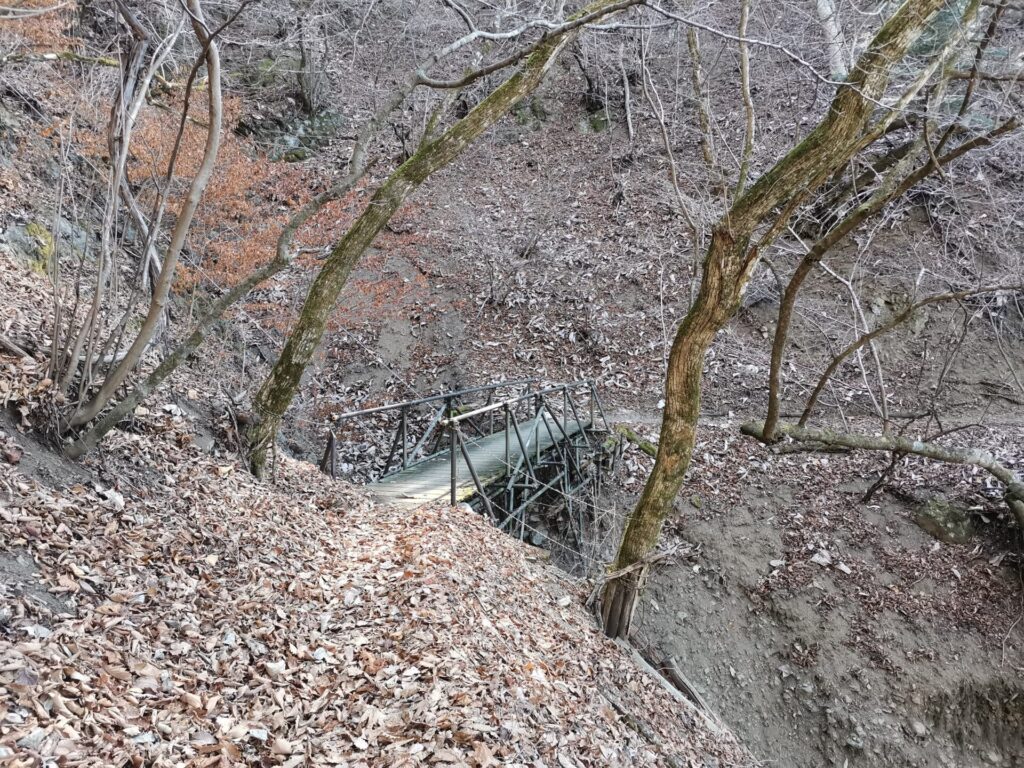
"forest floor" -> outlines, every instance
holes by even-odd
[[[958,766],[1021,765],[1024,757],[1022,694],[1024,690],[1020,539],[994,503],[934,472],[918,478],[913,498],[881,491],[867,504],[860,500],[876,475],[879,462],[840,456],[769,457],[760,445],[735,441],[735,430],[713,427],[702,434],[703,453],[667,540],[681,549],[674,562],[655,568],[639,616],[638,643],[658,657],[675,657],[708,703],[767,765],[820,766]],[[944,542],[925,530],[924,501],[947,497],[970,529],[970,536]],[[608,501],[627,509],[636,495],[625,494]]]
[[[490,683],[515,687],[526,670],[525,710],[536,715],[534,697],[568,696],[519,735],[536,745],[573,722],[576,707],[652,764],[664,763],[664,753],[621,719],[587,698],[590,685],[619,686],[624,656],[600,639],[588,615],[562,598],[581,601],[589,586],[527,559],[536,555],[459,513],[427,509],[415,520],[438,535],[427,542],[391,512],[369,511],[360,493],[326,480],[292,457],[315,461],[337,413],[499,378],[596,379],[614,417],[656,440],[666,347],[691,295],[690,262],[652,129],[627,148],[620,128],[596,131],[566,84],[579,77],[567,65],[560,77],[424,186],[398,214],[352,275],[320,353],[286,421],[278,488],[263,488],[245,479],[234,459],[233,410],[263,377],[319,263],[308,255],[232,313],[230,323],[141,410],[131,432],[116,432],[86,467],[67,464],[7,426],[0,466],[6,493],[1,579],[23,607],[13,625],[34,632],[22,655],[56,652],[62,637],[104,626],[89,651],[114,653],[102,683],[133,708],[158,703],[183,751],[301,763],[291,750],[306,728],[281,702],[280,657],[310,703],[320,700],[306,633],[324,633],[309,614],[284,634],[260,623],[262,610],[279,624],[275,605],[313,587],[304,562],[326,563],[346,633],[374,610],[368,601],[348,601],[346,589],[382,558],[373,541],[381,536],[425,573],[389,594],[408,611],[432,578],[473,610],[480,632],[466,641],[500,640],[474,649]],[[1005,520],[994,489],[966,469],[904,462],[889,489],[859,501],[887,460],[880,457],[772,453],[738,434],[739,422],[762,414],[769,336],[777,305],[770,274],[759,271],[740,315],[719,335],[707,360],[700,444],[666,542],[678,554],[653,570],[635,638],[656,655],[673,656],[709,705],[765,764],[787,766],[1024,766],[1024,629],[1019,532]],[[984,425],[961,433],[1024,468],[1023,410],[984,318],[953,345],[954,310],[938,309],[879,344],[897,414],[933,405],[929,376],[944,368],[947,387],[935,397],[956,423]],[[29,221],[51,221],[45,201],[61,176],[51,148],[38,137],[46,121],[8,98],[0,117],[10,149],[0,180],[11,195],[1,234],[11,245]],[[871,242],[870,257],[889,271],[858,284],[873,319],[890,317],[943,237],[938,224],[925,217],[893,221]],[[247,695],[245,711],[232,712],[173,649],[207,634],[204,611],[215,621],[250,622],[255,645],[208,653],[248,653],[257,670],[227,693]],[[790,407],[850,328],[819,329],[816,317],[850,318],[848,299],[831,280],[817,273],[808,282],[791,342],[801,361],[786,373]],[[156,609],[144,612],[131,601],[163,575],[203,586],[205,603],[188,605],[199,623],[161,624],[182,606],[157,590]],[[826,421],[862,417],[872,409],[860,369],[841,369],[824,409]],[[616,489],[597,503],[620,520],[637,497],[650,462],[630,448],[619,467]],[[0,295],[6,333],[44,348],[38,309],[50,301],[39,293],[20,303]],[[163,736],[124,718],[110,750],[163,749]],[[421,679],[360,655],[368,685],[404,690]],[[960,510],[941,540],[924,530],[921,507],[940,495]],[[491,751],[505,732],[465,731],[466,756],[482,764],[510,756]],[[648,683],[629,678],[646,718],[676,707]],[[319,757],[355,754],[367,735],[317,745]],[[252,520],[229,519],[249,548],[230,547],[225,509],[254,508]],[[184,560],[150,561],[145,537],[160,543],[189,553]],[[238,588],[259,599],[233,618],[220,612]],[[39,711],[16,715],[18,738],[37,739]],[[1008,357],[1024,360],[1020,319],[1008,323]],[[281,529],[273,505],[295,512],[309,527]],[[302,562],[282,563],[279,550],[259,558],[269,540],[301,554]],[[551,666],[574,676],[568,693],[544,678]],[[123,544],[139,571],[122,570],[110,546]],[[370,431],[342,448],[358,456],[378,436]],[[684,719],[652,723],[661,735],[693,727]],[[175,663],[173,700],[160,677],[167,657]],[[842,271],[863,255],[852,249],[836,255],[833,265]],[[334,497],[348,511],[337,521],[319,505]],[[446,634],[435,656],[460,651],[460,638]],[[485,585],[477,564],[509,564]],[[199,500],[198,519],[178,504],[187,492]],[[45,509],[48,503],[69,511],[63,529]],[[197,296],[185,290],[178,296],[181,321]],[[742,759],[725,738],[720,766]],[[594,765],[621,759],[601,755],[579,742]],[[198,540],[183,532],[196,523],[213,533]],[[90,535],[101,540],[101,550],[78,553]],[[70,595],[87,611],[64,618]],[[366,710],[366,721],[380,724],[393,714]],[[233,584],[226,563],[243,570],[244,585]],[[280,726],[283,743],[275,747],[267,720]],[[17,685],[50,685],[27,674]],[[487,606],[477,611],[481,588],[490,590]],[[474,700],[455,696],[452,707],[474,706]],[[330,160],[308,160],[310,176]],[[598,542],[608,558],[613,536]],[[0,277],[16,275],[5,258]]]
[[[239,765],[415,766],[581,765],[753,765],[753,761],[727,730],[678,698],[621,647],[605,638],[583,606],[587,587],[548,564],[546,554],[497,532],[472,512],[440,506],[407,512],[376,503],[352,485],[330,480],[309,464],[281,458],[273,485],[256,482],[231,456],[205,449],[191,421],[175,406],[138,417],[131,431],[114,433],[101,455],[70,465],[19,431],[15,418],[0,421],[0,762],[6,766]]]

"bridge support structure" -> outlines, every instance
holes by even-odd
[[[582,381],[544,386],[536,380],[519,380],[443,393],[429,397],[344,414],[338,421],[345,425],[367,418],[384,420],[393,434],[388,453],[365,475],[371,489],[387,501],[410,508],[438,500],[470,503],[505,531],[526,539],[537,533],[529,521],[530,511],[542,505],[566,523],[571,537],[582,544],[587,511],[617,457],[618,443],[613,438],[594,381]],[[321,469],[336,475],[339,442],[332,431]]]

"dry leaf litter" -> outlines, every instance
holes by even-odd
[[[439,506],[408,513],[375,504],[355,487],[329,480],[309,464],[280,460],[275,486],[258,484],[233,462],[201,453],[191,442],[183,418],[169,415],[145,424],[150,434],[113,433],[103,457],[90,467],[103,482],[88,481],[60,489],[43,486],[9,461],[0,461],[0,535],[7,558],[28,567],[5,571],[0,646],[0,762],[8,766],[407,765],[641,765],[734,766],[751,762],[734,739],[676,700],[600,633],[582,605],[587,589],[562,575],[530,549],[493,529],[471,512]],[[4,449],[14,450],[13,436],[0,432]]]

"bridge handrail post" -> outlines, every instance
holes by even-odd
[[[510,420],[511,418],[509,406],[506,404],[503,409],[504,413],[504,419],[505,423],[504,430],[504,445],[505,453],[504,458],[506,471],[510,471],[510,437],[509,433],[511,429]]]
[[[457,503],[457,454],[459,445],[459,435],[457,423],[451,422],[449,427],[450,431],[450,504],[454,507]]]
[[[469,471],[475,487],[479,495],[483,500],[485,509],[492,521],[496,521],[496,516],[489,498],[486,494],[484,486],[481,481],[472,462],[472,458],[464,442],[460,440],[459,445],[462,455]]]
[[[403,407],[400,412],[401,416],[401,430],[402,452],[402,466],[404,470],[408,467],[408,448],[407,444],[408,428],[407,408]]]
[[[536,438],[535,443],[535,461],[539,466],[541,458],[540,437],[539,425],[540,421],[543,417],[543,411],[545,400],[544,394],[539,394],[536,400],[536,412],[534,418],[534,434]]]
[[[599,394],[596,386],[596,382],[591,381],[592,405],[596,404],[597,410],[604,424],[605,429],[611,429]]]
[[[556,449],[563,458],[563,462],[570,465],[580,474],[580,470],[578,465],[561,446],[561,442],[568,443],[571,449],[572,443],[566,429],[563,425],[564,421],[560,423],[556,415],[552,410],[550,405],[545,405],[547,412],[552,418],[562,437],[561,441],[558,440],[548,423],[546,417],[544,420],[546,428]]]
[[[581,432],[586,442],[588,447],[592,447],[591,439],[589,435],[589,431],[594,428],[593,417],[593,413],[591,413],[590,422],[587,428],[584,429],[574,398],[571,395],[568,399],[569,406],[575,420],[580,427]]]

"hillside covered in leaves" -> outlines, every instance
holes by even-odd
[[[102,457],[75,468],[56,463],[8,424],[0,434],[0,598],[0,758],[8,766],[251,765],[656,766],[739,766],[753,763],[723,726],[672,694],[602,634],[585,608],[580,584],[546,563],[548,553],[521,545],[468,511],[439,506],[410,513],[377,504],[354,487],[331,480],[310,465],[283,459],[272,489],[254,481],[234,459],[210,455],[193,444],[193,426],[172,407],[138,420],[134,433],[118,433]],[[3,355],[4,383],[19,361]]]

